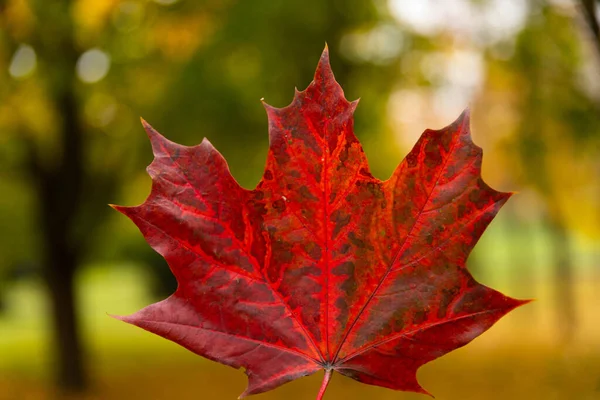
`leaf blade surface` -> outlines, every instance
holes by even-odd
[[[481,180],[481,149],[471,142],[468,110],[456,122],[440,130],[427,130],[387,182],[372,177],[362,148],[353,132],[353,114],[358,102],[348,102],[330,70],[328,51],[324,50],[312,83],[285,108],[275,108],[264,103],[269,121],[270,147],[263,176],[254,191],[241,188],[232,176],[222,155],[205,139],[199,146],[185,147],[167,140],[144,121],[156,157],[148,169],[153,184],[150,195],[140,207],[114,207],[134,221],[150,245],[166,259],[180,286],[171,297],[120,319],[167,338],[204,357],[236,368],[245,367],[250,382],[243,396],[260,393],[322,369],[327,372],[320,399],[333,370],[362,382],[400,390],[428,393],[416,381],[416,370],[422,365],[472,341],[512,309],[527,302],[510,298],[475,281],[465,266],[470,251],[510,194],[493,190]]]

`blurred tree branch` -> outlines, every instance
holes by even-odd
[[[593,36],[595,45],[599,55],[600,55],[600,22],[599,24],[597,9],[600,3],[600,1],[596,0],[580,0],[583,12],[587,23]]]

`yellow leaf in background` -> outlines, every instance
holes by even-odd
[[[92,31],[97,31],[101,30],[108,19],[113,9],[119,2],[118,0],[104,0],[100,1],[96,0],[78,0],[74,3],[73,10],[73,17],[77,25],[86,30]]]

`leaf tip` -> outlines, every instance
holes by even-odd
[[[130,324],[135,325],[137,326],[135,316],[137,313],[132,314],[127,316],[124,316],[107,313],[108,316],[117,320]]]
[[[143,117],[140,117],[140,121],[146,132],[150,138],[158,133]]]
[[[470,135],[470,124],[471,114],[470,107],[466,107],[460,115],[456,121],[457,125],[458,125],[462,128],[461,130],[465,131],[465,127],[469,135]]]
[[[329,50],[327,44],[326,44],[324,49],[321,55],[315,74],[314,81],[326,81],[333,78],[333,73],[331,68],[330,61]]]
[[[123,206],[112,204],[108,204],[111,208],[121,213],[126,214],[126,209],[129,207]]]
[[[536,301],[538,299],[533,298],[531,299],[517,300],[517,304],[518,303],[515,307],[516,308],[523,306],[532,302]]]
[[[433,399],[435,399],[435,396],[431,393],[422,387],[420,383],[418,381],[415,374],[414,374],[411,380],[412,380],[412,385],[406,389],[408,391],[428,396]],[[401,389],[401,390],[405,390],[405,389]]]
[[[125,318],[122,316],[111,314],[107,312],[106,315],[112,318],[122,321],[127,322],[123,319]]]
[[[504,312],[503,316],[514,310],[520,307],[535,301],[535,299],[524,299],[524,300],[512,298],[512,297],[505,296],[505,303]]]
[[[145,120],[141,116],[140,118],[141,122],[151,142],[152,148],[155,155],[157,155],[161,148],[163,143],[167,140],[155,129]]]
[[[435,399],[435,396],[431,393],[423,388],[419,386],[419,389],[414,393],[417,393],[425,395],[433,399]]]

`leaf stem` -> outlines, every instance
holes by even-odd
[[[325,392],[330,381],[332,376],[333,370],[331,369],[326,369],[325,372],[322,384],[318,394],[316,400],[322,400]]]

